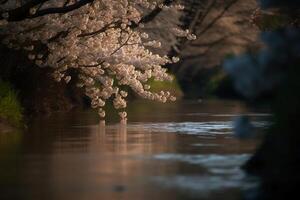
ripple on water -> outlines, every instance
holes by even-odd
[[[196,164],[201,165],[207,168],[212,170],[217,169],[231,170],[237,168],[250,158],[250,154],[231,154],[227,155],[211,154],[196,155],[182,154],[157,154],[159,155],[154,155],[153,158],[159,160],[184,162],[190,164]]]
[[[203,137],[217,135],[225,135],[232,134],[233,129],[233,125],[232,121],[211,121],[207,122],[171,122],[149,123],[128,123],[126,126],[126,132],[140,132],[141,130],[145,132],[166,133],[172,133],[183,134],[203,136]],[[270,122],[266,121],[256,121],[252,122],[253,126],[257,128],[265,128],[270,126]],[[120,128],[119,123],[114,125],[107,125],[105,130],[115,130]],[[73,128],[90,128],[99,129],[98,124],[93,126],[73,126]]]
[[[249,154],[223,155],[212,154],[206,155],[201,155],[167,154],[159,154],[153,156],[153,159],[164,161],[181,162],[188,164],[198,165],[207,169],[207,173],[194,175],[178,175],[166,177],[158,176],[153,178],[153,181],[159,184],[164,187],[171,188],[176,188],[182,190],[187,190],[199,193],[203,195],[222,189],[240,189],[247,190],[257,186],[258,182],[255,178],[246,176],[244,172],[239,168],[250,156]]]
[[[178,133],[180,134],[201,135],[214,135],[231,134],[233,129],[233,125],[231,121],[212,121],[208,122],[181,122],[159,123],[148,123],[138,124],[140,123],[133,124],[129,124],[127,128],[129,130],[135,130],[133,129],[139,130],[143,129],[144,130],[154,132]],[[253,125],[258,128],[264,128],[268,126],[269,126],[269,122],[260,121],[258,122],[253,122]]]
[[[242,115],[240,114],[218,114],[202,113],[190,113],[186,115],[191,116],[203,116],[220,117],[237,117]],[[242,114],[243,116],[252,117],[270,117],[273,115],[269,113],[245,113],[247,114]]]

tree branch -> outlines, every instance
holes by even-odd
[[[162,10],[163,9],[157,6],[154,10],[152,10],[149,14],[144,16],[138,23],[132,23],[131,28],[133,28],[133,29],[138,27],[140,23],[141,24],[145,24],[150,22],[156,18],[156,16],[158,16],[161,12]],[[167,6],[171,5],[174,1],[175,0],[166,0],[162,3]]]
[[[227,11],[236,3],[240,0],[233,0],[227,4],[219,15],[216,16],[204,29],[198,33],[197,34],[198,37],[202,35],[207,32],[210,28],[214,26],[217,21],[222,18]]]
[[[43,16],[50,14],[55,14],[59,13],[61,14],[69,12],[79,8],[85,5],[93,2],[95,0],[80,0],[73,4],[66,6],[53,8],[49,8],[37,10],[35,14],[30,14],[30,9],[34,8],[35,7],[48,1],[50,0],[32,0],[22,6],[9,11],[7,11],[8,15],[7,21],[23,21],[21,20],[35,18]],[[0,14],[0,20],[4,19],[3,15],[2,17],[3,12],[1,13]]]

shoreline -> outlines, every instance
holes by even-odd
[[[11,124],[0,118],[0,134],[3,133],[7,133],[12,132],[17,130],[17,128],[11,125]]]

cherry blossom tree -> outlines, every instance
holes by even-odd
[[[85,93],[91,100],[91,107],[97,109],[101,118],[105,117],[104,107],[107,100],[112,99],[115,108],[120,110],[119,114],[122,122],[126,122],[128,113],[125,113],[127,92],[121,88],[128,87],[143,98],[162,102],[173,101],[177,99],[167,91],[152,92],[147,82],[151,79],[158,81],[171,81],[172,77],[163,66],[170,63],[178,62],[179,58],[175,57],[170,58],[165,55],[154,53],[153,48],[161,48],[161,42],[150,38],[144,25],[156,17],[163,10],[175,10],[179,13],[184,7],[171,0],[64,0],[1,0],[0,5],[0,35],[3,43],[11,48],[24,50],[28,54],[28,58],[41,68],[49,67],[53,69],[52,75],[57,82],[64,81],[68,83],[71,79],[70,70],[75,70],[78,75],[78,81],[77,86],[84,89]],[[179,37],[186,37],[192,41],[196,36],[187,31],[174,26],[167,28],[169,32]]]

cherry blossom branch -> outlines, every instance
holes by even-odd
[[[171,59],[164,55],[157,54],[146,47],[158,48],[162,42],[155,40],[144,42],[149,36],[146,31],[134,30],[142,24],[152,21],[164,8],[175,14],[183,7],[179,5],[169,6],[174,0],[165,0],[163,5],[161,0],[81,0],[73,1],[27,0],[19,8],[3,11],[12,5],[1,5],[0,34],[4,36],[3,42],[7,47],[24,51],[30,60],[40,67],[51,67],[54,80],[68,83],[73,75],[69,72],[73,69],[76,73],[76,85],[84,90],[85,94],[91,99],[91,107],[97,109],[100,117],[105,118],[104,104],[107,100],[112,99],[115,109],[125,109],[127,92],[122,90],[123,86],[127,86],[143,98],[161,102],[172,101],[176,99],[167,91],[153,92],[147,83],[151,78],[161,81],[171,81],[172,78],[163,67],[166,63],[176,62],[176,59]],[[190,36],[189,31],[180,30],[174,22],[174,29],[177,29],[181,37]],[[126,121],[127,112],[119,112],[121,119]],[[178,35],[170,27],[170,34]],[[44,16],[55,13],[63,13],[49,16]],[[75,13],[70,11],[80,8]],[[174,19],[178,20],[179,16]]]
[[[130,28],[134,29],[138,27],[141,24],[145,24],[150,22],[155,19],[155,18],[162,10],[163,9],[158,6],[148,14],[141,18],[141,19],[138,23],[132,22],[131,23]],[[99,30],[87,33],[84,33],[77,36],[79,37],[83,37],[96,35],[100,33],[102,33],[111,28],[121,27],[121,21],[116,21],[118,22],[113,22],[106,25],[100,29]],[[174,2],[174,0],[165,0],[163,4],[163,5],[167,6]]]
[[[112,56],[113,55],[126,45],[127,45],[130,39],[133,34],[132,32],[130,35],[129,33],[129,35],[125,42],[122,44],[110,54]]]
[[[81,34],[77,36],[79,37],[84,37],[96,35],[100,33],[102,33],[106,31],[111,28],[115,28],[120,24],[122,23],[119,21],[116,22],[112,22],[106,25],[98,30],[92,32],[84,33]]]

